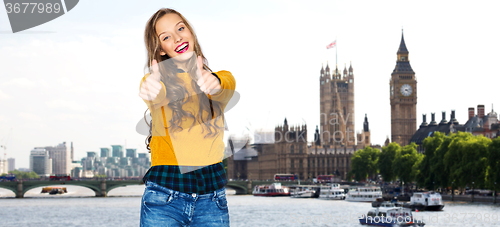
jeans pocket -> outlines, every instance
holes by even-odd
[[[174,198],[173,193],[170,193],[153,189],[152,188],[148,188],[144,194],[143,197],[143,202],[145,205],[152,206],[157,206],[166,205],[172,202]]]
[[[218,207],[222,210],[227,210],[228,208],[228,206],[226,196],[225,194],[219,194],[221,195],[217,195],[216,203]]]

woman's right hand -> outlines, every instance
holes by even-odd
[[[156,60],[152,60],[152,67],[151,73],[145,80],[142,84],[141,87],[139,95],[142,99],[150,101],[156,100],[155,99],[159,93],[162,87],[161,82],[160,84],[161,75],[159,71],[159,68]]]

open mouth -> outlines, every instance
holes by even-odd
[[[183,53],[187,51],[189,47],[189,43],[188,42],[184,42],[175,49],[175,52],[179,53]]]

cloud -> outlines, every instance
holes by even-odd
[[[57,117],[57,119],[61,121],[72,120],[76,120],[84,122],[86,121],[87,122],[92,121],[94,118],[91,116],[79,114],[58,114]]]
[[[14,78],[10,80],[1,84],[4,86],[16,86],[22,88],[32,88],[36,86],[36,83],[31,80],[30,80],[26,78]]]
[[[18,116],[20,116],[25,119],[28,120],[37,121],[37,122],[42,120],[42,117],[39,116],[35,114],[23,112],[22,112],[18,114],[20,115]]]
[[[67,77],[62,77],[58,79],[58,81],[62,86],[69,87],[74,85],[74,84],[71,79],[70,79]]]
[[[47,102],[46,103],[47,106],[51,108],[60,109],[67,109],[75,111],[86,111],[87,109],[87,107],[81,104],[79,104],[75,101],[71,100],[67,100],[57,99],[59,100],[54,100]]]
[[[1,115],[0,116],[0,122],[5,122],[9,121],[9,118],[5,116]]]
[[[11,96],[5,93],[0,90],[0,100],[4,99],[4,100],[12,98],[11,97]]]

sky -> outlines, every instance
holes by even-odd
[[[144,74],[146,55],[143,37],[145,25],[150,16],[163,7],[175,9],[184,15],[193,26],[210,67],[214,71],[229,70],[236,79],[236,91],[241,95],[238,104],[225,114],[230,132],[239,135],[260,130],[271,131],[287,117],[289,125],[307,124],[309,142],[313,140],[315,127],[320,123],[319,80],[321,67],[328,63],[331,69],[337,63],[340,70],[352,64],[355,81],[355,131],[361,131],[365,113],[368,117],[373,144],[382,144],[390,134],[389,80],[396,63],[396,54],[403,31],[411,65],[417,78],[417,126],[421,124],[423,114],[436,113],[436,120],[441,121],[441,111],[446,111],[448,121],[452,109],[456,110],[456,117],[461,124],[467,122],[467,109],[484,103],[487,112],[500,107],[498,99],[499,73],[496,66],[500,59],[499,1],[291,1],[122,1],[118,2],[98,1],[82,1],[66,14],[40,26],[14,34],[11,29],[5,8],[0,9],[0,145],[6,146],[7,158],[16,158],[16,168],[29,168],[29,153],[36,146],[54,146],[63,142],[74,143],[76,161],[86,156],[86,152],[119,144],[145,152],[144,137],[135,130],[147,107],[138,95],[140,80]],[[337,49],[326,49],[326,45],[337,40]]]

